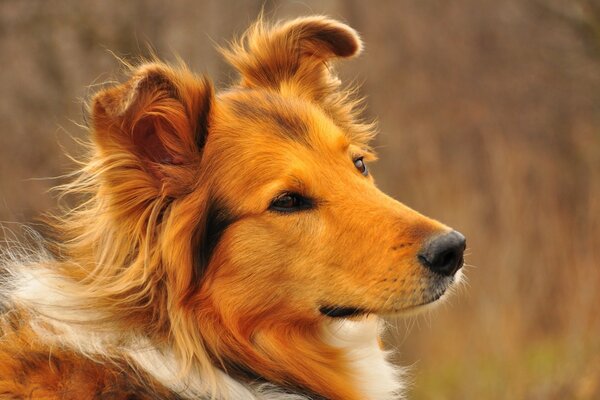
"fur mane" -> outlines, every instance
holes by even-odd
[[[205,199],[185,196],[185,192],[203,180],[195,170],[200,156],[192,151],[196,144],[181,142],[181,136],[173,138],[172,132],[196,132],[200,127],[186,125],[184,116],[197,114],[205,105],[184,88],[202,83],[212,92],[209,81],[194,75],[184,64],[174,67],[155,61],[131,70],[134,85],[146,85],[146,70],[168,71],[176,76],[179,87],[159,87],[145,99],[129,100],[153,104],[152,110],[143,112],[168,117],[169,121],[180,121],[180,126],[166,126],[164,135],[177,153],[185,154],[186,164],[155,165],[143,162],[131,149],[131,144],[116,143],[108,149],[97,131],[101,122],[95,121],[87,160],[80,162],[81,167],[75,180],[57,188],[63,197],[71,195],[87,198],[76,207],[46,218],[50,231],[46,244],[54,257],[43,266],[62,277],[61,290],[69,296],[69,306],[83,313],[90,311],[99,312],[103,316],[79,322],[95,328],[116,327],[150,339],[160,347],[172,349],[179,366],[177,373],[183,376],[192,373],[193,369],[214,387],[218,384],[213,362],[204,347],[202,335],[181,306],[191,286],[195,249],[198,244],[197,226],[201,226]],[[186,222],[174,218],[173,207],[198,210]],[[178,91],[190,109],[185,109],[162,93],[165,89]],[[153,175],[165,171],[178,178],[170,180],[155,180]],[[128,104],[110,104],[116,114],[123,114]],[[144,123],[145,115],[134,115],[132,120]],[[101,99],[95,98],[96,108]],[[183,265],[168,265],[174,262]],[[131,129],[122,125],[123,130]]]

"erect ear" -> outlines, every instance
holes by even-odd
[[[242,75],[241,85],[247,87],[261,87],[282,88],[286,86],[300,94],[317,100],[339,85],[338,80],[331,74],[327,64],[330,59],[340,57],[346,58],[359,54],[362,49],[361,41],[356,31],[340,22],[320,16],[311,16],[297,19],[270,27],[260,20],[247,31],[240,42],[233,44],[230,49],[221,50],[227,59]]]
[[[107,161],[115,169],[123,168],[128,170],[120,172],[132,178],[131,173],[136,171],[138,180],[153,186],[164,195],[175,196],[189,188],[193,181],[193,172],[197,167],[208,130],[208,118],[214,93],[211,84],[207,79],[195,76],[184,67],[173,68],[161,63],[149,63],[136,68],[126,83],[101,91],[94,97],[91,110],[93,126],[93,138],[102,159]]]

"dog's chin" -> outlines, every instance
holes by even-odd
[[[424,295],[424,299],[416,304],[411,305],[394,310],[386,315],[396,317],[409,316],[428,311],[445,301],[449,296],[452,291],[452,288],[456,287],[461,280],[463,272],[459,271],[454,276],[448,277],[440,277],[437,280]]]
[[[354,319],[373,314],[383,317],[394,317],[418,314],[424,311],[428,311],[442,302],[448,297],[451,288],[457,285],[463,274],[459,271],[455,276],[449,277],[437,277],[428,290],[423,294],[423,298],[414,303],[395,308],[378,310],[352,306],[332,305],[321,306],[318,311],[323,315],[335,319]]]

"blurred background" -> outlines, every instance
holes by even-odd
[[[61,175],[75,167],[64,153],[79,154],[73,138],[85,138],[83,103],[94,91],[94,85],[115,79],[120,67],[113,53],[130,61],[149,54],[149,44],[160,58],[171,61],[179,54],[195,71],[209,73],[221,88],[237,77],[213,48],[242,33],[264,5],[266,16],[275,19],[318,13],[341,19],[359,30],[367,46],[361,58],[338,65],[341,78],[361,84],[361,93],[367,97],[366,117],[378,119],[380,132],[375,144],[381,160],[371,167],[380,187],[405,203],[462,231],[468,237],[467,284],[448,302],[427,316],[393,321],[388,345],[399,348],[398,362],[412,367],[411,399],[600,399],[600,0],[414,0],[365,2],[357,0],[285,1],[20,1],[4,0],[0,2],[0,219],[6,227],[33,222],[36,216],[55,207],[56,199],[47,190],[65,179],[38,179]]]

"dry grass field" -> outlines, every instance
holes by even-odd
[[[74,139],[86,137],[83,103],[98,85],[118,77],[119,65],[113,53],[131,61],[152,51],[167,61],[179,55],[196,71],[209,73],[221,88],[236,77],[213,48],[243,31],[264,6],[266,15],[275,19],[321,12],[346,21],[360,32],[367,46],[362,57],[338,66],[343,79],[361,84],[361,93],[367,97],[366,117],[378,119],[380,133],[375,144],[381,160],[372,168],[381,188],[407,204],[462,231],[468,237],[467,283],[451,300],[428,315],[392,321],[388,344],[399,349],[398,361],[412,367],[411,399],[599,399],[600,391],[600,0],[415,0],[362,2],[358,0],[246,1],[28,1],[6,0],[0,2],[0,220],[6,229],[34,222],[37,215],[57,205],[50,188],[65,179],[40,179],[62,175],[74,167],[64,153],[79,154]]]

